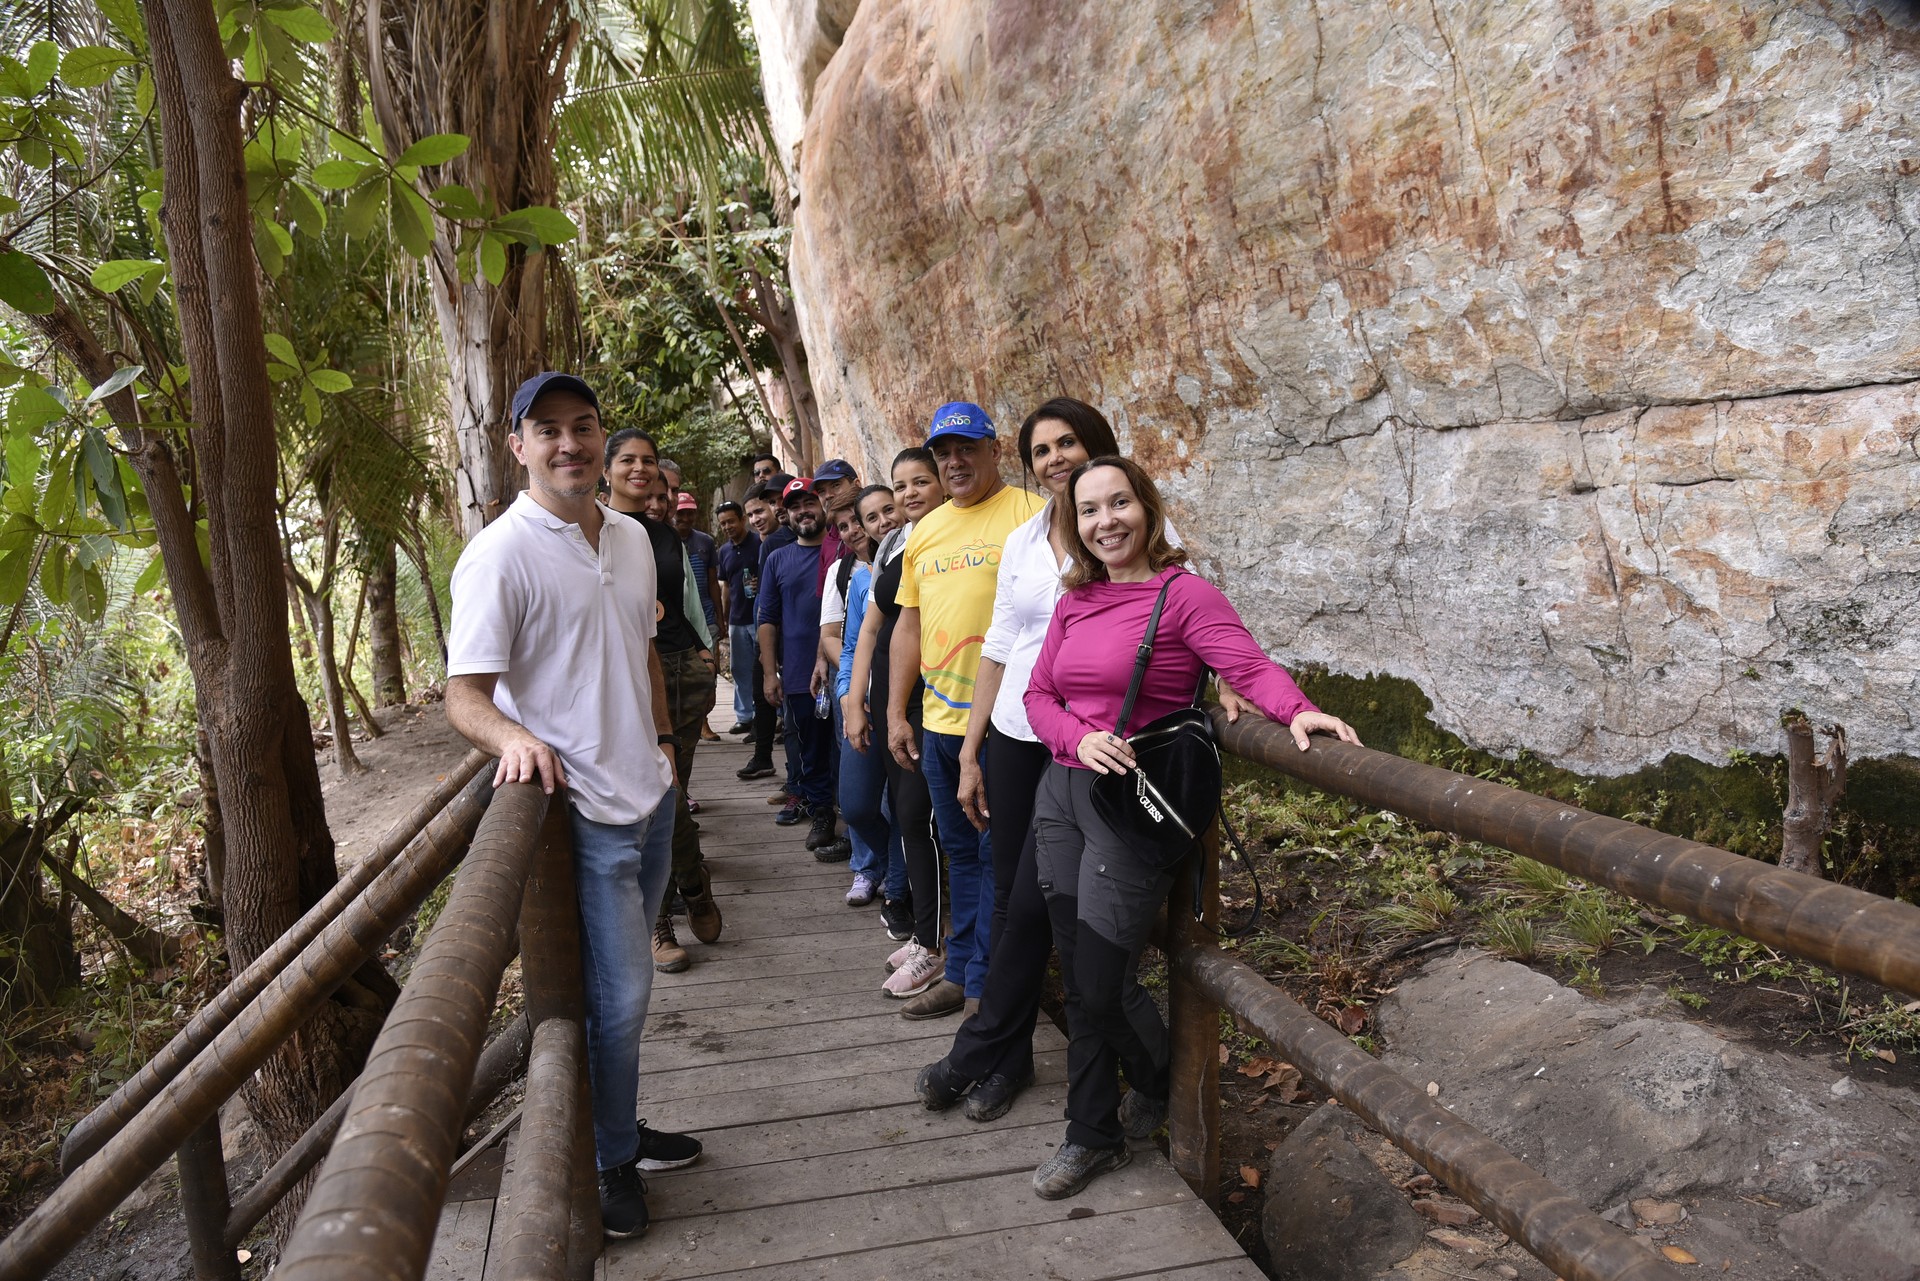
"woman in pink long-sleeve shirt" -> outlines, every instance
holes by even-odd
[[[1024,698],[1030,725],[1054,757],[1041,781],[1033,822],[1037,870],[1061,956],[1070,1039],[1067,1139],[1033,1176],[1036,1194],[1049,1199],[1075,1195],[1094,1177],[1130,1161],[1126,1139],[1149,1137],[1167,1116],[1169,1046],[1166,1029],[1136,976],[1139,954],[1173,879],[1130,850],[1126,837],[1103,821],[1090,802],[1093,776],[1133,768],[1131,747],[1113,732],[1155,599],[1168,586],[1158,632],[1130,724],[1138,727],[1189,704],[1202,672],[1212,668],[1264,714],[1288,726],[1302,751],[1315,731],[1358,742],[1350,726],[1313,706],[1285,670],[1266,657],[1222,592],[1182,567],[1187,556],[1166,541],[1164,505],[1152,481],[1131,461],[1107,456],[1077,469],[1067,491],[1079,534],[1070,569]],[[1116,1074],[1124,1070],[1132,1090],[1121,1100]]]

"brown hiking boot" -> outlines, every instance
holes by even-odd
[[[677,943],[670,913],[662,911],[657,919],[652,941],[652,952],[655,969],[661,973],[678,973],[687,970],[691,963],[690,954]]]
[[[696,892],[681,891],[687,905],[690,929],[694,937],[703,944],[713,944],[720,938],[722,930],[722,915],[712,894],[710,870],[702,863],[699,868],[702,884]]]

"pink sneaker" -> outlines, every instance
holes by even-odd
[[[909,998],[925,992],[944,976],[944,957],[914,943],[909,945],[914,951],[883,984],[883,993],[892,998]]]
[[[885,964],[886,971],[891,974],[897,971],[918,951],[924,950],[917,942],[910,940],[890,954]]]

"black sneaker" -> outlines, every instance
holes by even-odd
[[[826,863],[845,862],[850,860],[852,849],[850,839],[843,835],[827,843],[814,848],[813,853],[817,862]]]
[[[1136,1088],[1124,1096],[1118,1108],[1118,1119],[1127,1138],[1138,1140],[1147,1139],[1168,1122],[1169,1102],[1165,1100],[1153,1100]]]
[[[624,1239],[644,1234],[649,1224],[650,1217],[645,1198],[645,1184],[637,1169],[638,1161],[599,1172],[601,1213],[604,1235],[609,1238]]]
[[[891,940],[901,943],[912,936],[914,922],[910,900],[902,899],[897,901],[883,900],[880,915],[885,930]]]
[[[790,797],[786,805],[781,808],[774,820],[780,826],[791,826],[798,823],[807,816],[807,810],[803,803],[796,797]]]
[[[953,1072],[946,1059],[942,1058],[924,1067],[917,1076],[915,1087],[916,1095],[928,1111],[943,1111],[960,1102],[973,1084]]]
[[[703,1143],[690,1135],[652,1130],[642,1118],[637,1125],[639,1143],[637,1161],[638,1169],[653,1172],[682,1168],[696,1162],[703,1153]]]
[[[771,761],[756,758],[740,769],[736,771],[736,777],[743,780],[748,780],[772,776],[775,772],[775,767]]]
[[[751,720],[743,720],[735,723],[726,733],[730,735],[743,735],[751,733],[755,727]]]
[[[834,807],[830,804],[821,804],[812,808],[811,813],[812,821],[806,843],[807,849],[812,850],[833,844],[836,839],[836,827],[837,817]]]
[[[1021,1092],[1034,1082],[1034,1074],[1031,1069],[1017,1079],[995,1072],[974,1087],[967,1097],[965,1111],[969,1119],[978,1122],[989,1122],[997,1119],[1007,1113]]]

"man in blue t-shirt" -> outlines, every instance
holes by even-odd
[[[826,516],[807,479],[793,479],[782,490],[781,502],[788,514],[794,541],[774,549],[763,562],[756,601],[760,651],[767,701],[784,705],[788,743],[793,761],[792,802],[777,821],[792,823],[804,814],[812,819],[806,847],[810,850],[834,842],[837,818],[831,789],[829,752],[833,746],[832,722],[816,715],[814,680],[819,641],[821,592],[817,571],[819,550],[826,530]]]
[[[753,731],[754,704],[752,671],[757,649],[752,600],[749,581],[758,566],[760,541],[758,535],[746,527],[742,505],[728,500],[716,507],[716,521],[719,532],[715,565],[721,588],[719,620],[730,642],[736,721],[729,734],[747,734]]]

